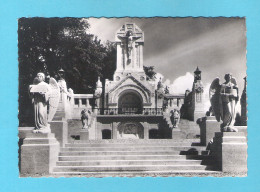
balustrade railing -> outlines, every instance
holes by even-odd
[[[98,115],[163,115],[163,109],[161,108],[142,108],[144,109],[136,108],[98,108],[94,110],[96,110]]]
[[[91,106],[89,100],[92,99],[93,99],[93,94],[74,94],[74,108],[91,108]]]

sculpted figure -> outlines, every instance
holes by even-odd
[[[102,92],[102,82],[100,81],[100,77],[98,77],[98,81],[96,83],[96,89],[94,95],[97,99],[98,98],[101,96]]]
[[[179,122],[180,118],[180,114],[179,110],[175,109],[173,110],[171,110],[171,117],[170,117],[174,128],[178,127]]]
[[[222,84],[220,84],[219,79],[220,78],[216,78],[212,83],[210,87],[210,94],[209,92],[211,104],[216,118],[218,121],[222,120],[221,129],[222,132],[237,132],[238,130],[234,127],[236,112],[236,105],[239,98],[238,95],[238,89],[237,85],[236,80],[231,74],[226,74],[224,78],[225,78],[225,82]]]
[[[133,32],[129,30],[129,31],[126,32],[124,36],[120,35],[118,35],[118,37],[121,41],[122,39],[123,44],[124,44],[126,49],[127,55],[128,60],[130,60],[131,50],[132,52],[133,46],[134,41],[141,38],[141,36],[137,36],[133,35]]]
[[[34,109],[35,127],[33,131],[35,133],[39,132],[42,133],[46,133],[50,132],[50,126],[48,122],[50,122],[53,118],[56,112],[58,106],[60,95],[59,87],[55,79],[51,78],[50,78],[49,83],[48,85],[45,81],[44,83],[45,77],[46,76],[42,73],[38,73],[35,79],[34,80],[33,85],[30,85],[29,90],[31,98],[32,96],[32,101],[34,105]],[[49,104],[49,115],[47,112],[47,108]]]
[[[89,128],[91,124],[91,111],[86,109],[85,109],[81,111],[81,115],[82,127],[83,125],[82,129],[89,129]]]

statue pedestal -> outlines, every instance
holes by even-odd
[[[173,128],[172,131],[172,139],[183,139],[186,137],[184,135],[179,128]]]
[[[25,139],[23,140],[23,144],[21,147],[21,167],[20,172],[21,174],[36,175],[43,175],[50,174],[58,159],[58,155],[60,147],[59,143],[54,136],[54,134],[50,133],[27,133]]]
[[[220,123],[216,120],[215,116],[208,116],[204,119],[202,120],[205,121],[201,123],[203,124],[200,129],[201,143],[203,145],[207,145],[211,139],[215,136],[215,132],[219,132],[220,130]]]
[[[219,132],[215,134],[215,137],[218,142],[218,147],[215,148],[217,149],[216,153],[219,164],[221,164],[221,170],[224,172],[231,173],[235,173],[246,174],[247,172],[247,140],[243,132]]]
[[[89,133],[88,129],[81,129],[80,134],[80,140],[83,141],[89,140]]]

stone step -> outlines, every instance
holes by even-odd
[[[82,156],[91,155],[89,156],[98,155],[194,155],[203,154],[204,151],[67,151],[63,152],[60,152],[60,156]]]
[[[243,136],[239,136],[237,137],[223,137],[223,143],[246,143],[247,142],[247,138]]]
[[[129,140],[122,140],[105,139],[103,140],[90,140],[86,141],[76,140],[71,143],[72,144],[83,144],[81,143],[88,144],[125,144],[135,144],[133,145],[142,144],[146,144],[150,145],[154,144],[158,145],[165,144],[186,143],[198,143],[201,141],[198,139],[178,139],[180,140],[174,139],[139,139],[133,140],[135,139]]]
[[[52,144],[57,143],[57,142],[56,138],[26,138],[23,140],[23,144]]]
[[[142,147],[158,147],[158,145],[151,143],[140,143],[136,144],[128,143],[110,143],[106,144],[100,143],[102,144],[88,143],[75,143],[71,144],[71,143],[69,144],[65,144],[65,147],[124,147],[122,148],[135,147],[137,148]],[[166,147],[183,146],[200,146],[200,144],[199,143],[183,142],[177,142],[173,143],[164,143],[160,144],[160,147]]]
[[[125,166],[132,165],[145,165],[143,166],[150,165],[199,165],[201,164],[201,160],[98,160],[100,161],[93,160],[89,160],[87,161],[59,161],[57,162],[57,166],[109,166],[113,165],[116,166],[121,165],[119,166],[127,165]]]
[[[146,177],[148,176],[153,177],[157,176],[164,177],[183,176],[190,177],[195,175],[198,176],[214,176],[219,177],[223,175],[223,172],[218,171],[202,170],[173,170],[169,171],[165,170],[167,171],[128,171],[112,172],[114,171],[106,172],[58,172],[54,172],[52,173],[58,177],[64,176],[63,177],[112,177]]]
[[[207,166],[203,165],[155,165],[157,166],[151,165],[127,165],[129,166],[124,165],[120,166],[119,165],[115,166],[58,166],[54,167],[53,171],[56,172],[94,172],[105,171],[103,172],[110,171],[166,171],[189,170],[205,170],[209,169]]]
[[[175,151],[186,151],[190,150],[197,151],[201,151],[206,149],[206,147],[202,146],[196,146],[192,147],[188,146],[151,146],[153,147],[147,146],[133,146],[125,147],[119,146],[117,147],[69,147],[61,148],[62,153],[63,152],[68,151],[90,151],[88,152],[94,151],[107,152],[105,151],[124,152],[130,152],[135,151],[133,152],[146,151],[144,152],[152,151],[150,152],[166,151],[170,152]]]
[[[204,159],[204,157],[196,155],[108,155],[90,156],[91,155],[85,156],[87,155],[71,156],[73,155],[68,156],[62,155],[64,156],[59,156],[59,161],[87,161],[92,160],[96,161],[103,160],[181,160],[190,159],[199,160]]]

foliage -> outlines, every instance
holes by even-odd
[[[19,66],[19,118],[20,126],[24,126],[33,125],[33,110],[31,100],[28,95],[28,86],[32,83],[34,78],[38,72],[42,72],[53,77],[57,77],[57,72],[61,67],[65,72],[65,79],[67,83],[67,87],[73,89],[75,93],[92,93],[99,75],[104,84],[104,79],[108,79],[112,80],[113,74],[116,68],[116,47],[114,43],[108,41],[104,45],[94,34],[88,34],[87,31],[90,26],[86,19],[78,18],[20,18],[18,22],[18,44]],[[155,77],[154,67],[143,67],[148,80],[156,78]],[[26,121],[26,125],[22,123]]]
[[[32,108],[31,101],[28,96],[28,85],[32,84],[34,78],[38,72],[42,72],[53,77],[57,77],[57,71],[62,67],[65,72],[65,78],[67,82],[67,86],[73,89],[75,93],[92,93],[99,75],[104,82],[105,78],[111,79],[115,70],[116,58],[116,52],[115,45],[108,41],[104,46],[96,36],[87,33],[87,29],[90,27],[88,23],[85,19],[77,18],[21,18],[18,23],[19,79],[19,110],[23,112],[19,114],[20,124],[22,119],[32,115],[30,115]]]

